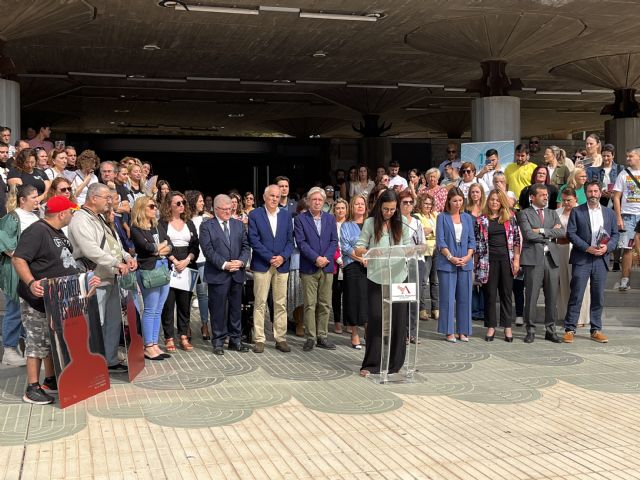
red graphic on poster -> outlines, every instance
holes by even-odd
[[[132,293],[128,291],[126,307],[129,337],[127,343],[128,347],[127,352],[128,374],[131,383],[136,377],[145,367],[144,350],[144,345],[143,340],[137,329],[137,323],[136,308],[134,302]]]
[[[110,385],[107,364],[103,356],[93,353],[89,349],[89,335],[87,321],[84,315],[78,315],[63,320],[63,334],[70,360],[65,366],[58,378],[59,399],[61,408],[69,406],[109,389]]]

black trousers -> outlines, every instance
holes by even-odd
[[[380,373],[382,330],[382,286],[367,279],[368,285],[369,319],[366,332],[366,345],[365,354],[361,368],[372,373]],[[402,367],[405,362],[408,307],[406,303],[394,303],[392,307],[392,328],[390,342],[390,350],[389,373],[397,373]]]
[[[332,303],[333,317],[334,323],[342,323],[343,299],[343,280],[338,280],[338,273],[333,275],[332,290]]]
[[[367,273],[366,268],[358,262],[352,262],[343,269],[343,289],[344,321],[347,326],[361,326],[367,324],[369,313],[368,286]]]
[[[484,323],[487,328],[497,328],[497,312],[496,305],[498,293],[500,298],[500,326],[507,328],[512,327],[513,317],[512,297],[513,289],[513,277],[509,258],[507,257],[499,257],[495,259],[489,258],[489,274],[487,283],[482,288],[484,296]]]
[[[177,322],[178,336],[187,336],[190,323],[190,313],[192,296],[192,292],[171,288],[170,289],[162,311],[161,320],[165,339],[174,338],[175,334],[174,325],[174,308],[177,312]]]

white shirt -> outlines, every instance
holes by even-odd
[[[488,185],[481,179],[475,178],[469,182],[464,182],[461,177],[457,186],[462,191],[466,200],[468,197],[469,190],[472,185],[476,183],[480,185],[484,191],[486,198],[490,191]]]
[[[186,223],[181,230],[175,229],[169,222],[167,229],[167,235],[171,241],[174,247],[188,247],[191,237],[191,233]]]
[[[398,175],[395,176],[390,178],[389,184],[389,188],[393,188],[396,185],[400,185],[402,190],[406,189],[408,186],[407,180],[402,177]]]
[[[28,227],[40,219],[35,213],[27,211],[23,209],[18,207],[15,211],[20,221],[20,230],[22,234]]]
[[[589,204],[588,208],[591,230],[592,233],[591,238],[591,246],[597,246],[597,236],[598,232],[604,225],[603,215],[602,208],[598,202],[597,208],[592,208]]]
[[[454,223],[454,227],[455,239],[457,243],[461,242],[463,226],[462,223]]]
[[[272,233],[275,239],[277,228],[277,218],[280,208],[276,206],[276,210],[273,214],[269,212],[269,210],[265,208],[265,209]]]

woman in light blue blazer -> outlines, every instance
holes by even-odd
[[[436,229],[436,247],[441,254],[436,257],[436,265],[439,282],[440,292],[439,300],[440,306],[440,315],[438,323],[438,332],[444,334],[448,342],[462,341],[467,342],[472,330],[471,321],[471,306],[473,257],[476,247],[474,230],[473,217],[464,211],[464,194],[459,188],[453,187],[448,192],[444,212],[438,215]]]

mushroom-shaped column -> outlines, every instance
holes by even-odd
[[[96,9],[83,0],[15,0],[3,3],[2,14],[3,20],[0,24],[0,125],[6,125],[12,129],[14,138],[18,138],[20,130],[20,85],[16,82],[7,78],[15,74],[19,69],[18,62],[3,54],[4,44],[10,41],[73,28],[91,21],[95,18]]]
[[[640,83],[640,52],[611,55],[598,56],[577,60],[551,68],[550,73],[554,75],[579,79],[588,84],[613,90],[614,94],[614,102],[603,107],[601,115],[612,115],[612,119],[605,121],[605,137],[607,142],[614,144],[621,157],[627,150],[640,144],[640,119],[638,115],[640,107],[634,96]]]
[[[386,137],[392,126],[392,122],[387,122],[382,119],[382,114],[401,109],[422,99],[430,93],[429,89],[415,88],[401,88],[395,85],[390,85],[386,88],[345,87],[326,89],[314,93],[334,103],[351,109],[358,112],[362,115],[362,121],[357,125],[352,126],[354,131],[362,135],[359,145],[358,153],[359,161],[372,169],[380,165],[388,165],[391,159],[391,144],[390,139]]]
[[[477,15],[440,20],[417,29],[405,37],[405,43],[421,51],[474,60],[480,63],[483,76],[467,84],[467,90],[480,93],[481,97],[472,100],[471,128],[473,141],[510,140],[518,143],[520,139],[520,98],[509,96],[510,91],[522,89],[522,82],[518,79],[508,77],[507,65],[521,58],[529,57],[539,52],[577,37],[586,27],[577,19],[555,15],[541,14],[532,12]]]

